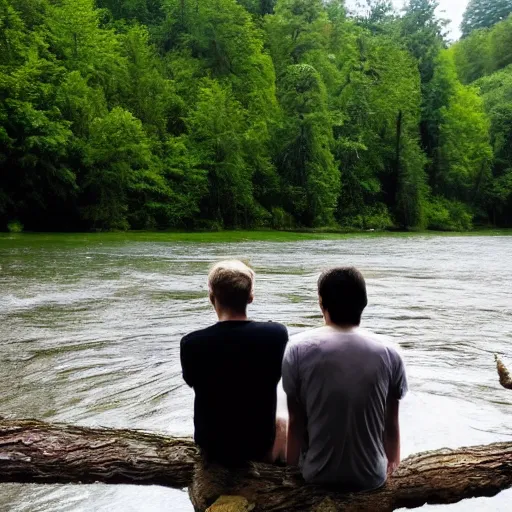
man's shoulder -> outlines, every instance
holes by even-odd
[[[323,327],[314,328],[299,332],[290,337],[290,345],[297,345],[306,342],[314,342],[320,340],[329,334],[325,326],[321,326]]]
[[[248,324],[248,328],[256,329],[277,335],[285,336],[288,337],[288,331],[286,326],[280,323],[271,321],[262,322],[260,321],[255,321]]]
[[[315,347],[320,347],[322,341],[328,334],[324,326],[317,328],[309,329],[295,334],[290,337],[290,341],[288,342],[287,351],[288,354],[296,353],[304,355],[311,350],[315,350]]]
[[[254,321],[246,327],[247,338],[258,344],[258,345],[263,344],[269,346],[278,346],[280,350],[284,350],[285,347],[288,341],[288,330],[284,325],[273,321],[259,322]]]
[[[285,325],[275,322],[270,321],[264,322],[254,321],[250,321],[245,324],[236,326],[236,331],[240,336],[252,334],[259,336],[288,341],[288,332]],[[223,337],[226,333],[226,326],[221,323],[217,323],[202,329],[194,331],[184,336],[181,341],[182,344],[192,344],[203,341],[206,339],[214,339],[218,337]]]
[[[373,345],[373,350],[381,352],[386,353],[389,358],[393,363],[398,360],[398,361],[402,360],[401,350],[398,344],[391,339],[390,337],[382,335],[369,331],[361,329],[358,334]]]
[[[185,335],[181,340],[181,344],[192,344],[197,341],[215,335],[216,329],[217,324],[214,324],[207,327],[197,330],[191,332]]]

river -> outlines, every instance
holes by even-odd
[[[165,235],[113,235],[0,235],[0,357],[2,368],[0,383],[0,415],[96,426],[131,427],[180,436],[192,434],[192,392],[181,381],[178,340],[186,333],[215,321],[207,300],[206,273],[213,261],[228,257],[245,258],[257,271],[256,299],[250,310],[251,318],[284,322],[292,333],[321,324],[315,293],[315,280],[322,268],[349,263],[360,267],[367,279],[370,304],[364,317],[364,327],[390,337],[401,348],[409,373],[410,391],[401,408],[403,455],[430,449],[512,440],[512,393],[499,387],[492,355],[499,353],[512,363],[512,236],[390,236],[280,242],[254,241],[197,243],[177,241]],[[186,492],[153,487],[111,486],[47,486],[0,484],[0,511],[191,512]],[[493,498],[472,500],[442,508],[447,511],[509,512],[512,508],[512,490]]]

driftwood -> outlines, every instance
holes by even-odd
[[[495,357],[497,365],[498,375],[499,375],[500,383],[504,388],[508,389],[512,389],[512,376],[499,357],[496,355]]]
[[[247,469],[235,472],[213,467],[205,468],[192,440],[184,438],[173,438],[131,430],[99,429],[85,428],[27,420],[0,420],[0,482],[45,483],[90,483],[94,482],[157,485],[179,488],[189,487],[189,493],[196,511],[204,512],[209,506],[210,512],[279,511],[390,511],[402,507],[417,507],[427,503],[453,503],[469,497],[492,496],[512,486],[512,443],[503,443],[452,450],[440,450],[416,455],[406,459],[384,488],[371,493],[344,494],[304,484],[296,469],[256,464]],[[233,495],[218,500],[220,495]]]

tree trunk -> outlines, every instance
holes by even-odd
[[[454,450],[441,450],[415,455],[405,460],[397,472],[382,489],[370,493],[344,494],[323,488],[305,485],[296,469],[257,464],[236,472],[213,466],[205,468],[192,439],[173,438],[131,430],[97,429],[77,427],[26,420],[0,420],[0,482],[45,483],[90,483],[94,482],[157,485],[179,488],[187,487],[196,511],[227,512],[313,511],[317,512],[344,511],[389,511],[403,507],[413,508],[428,503],[453,503],[469,497],[490,496],[512,486],[512,442]]]
[[[112,484],[136,484],[159,485],[177,488],[186,488],[192,480],[195,463],[199,458],[198,450],[191,439],[173,438],[133,430],[95,429],[48,423],[31,420],[10,420],[0,419],[0,482],[39,483],[89,483],[100,482]]]
[[[254,469],[241,473],[233,474],[219,468],[206,470],[198,465],[189,493],[196,511],[202,512],[221,494],[243,497],[258,512],[293,512],[297,511],[326,512],[385,512],[404,507],[409,508],[419,507],[427,503],[434,504],[453,503],[468,498],[479,496],[492,496],[512,486],[512,442],[491,445],[451,450],[439,450],[415,455],[405,459],[399,469],[382,489],[366,493],[343,494],[317,486],[305,485],[295,470],[260,465],[255,467],[259,475],[255,475]],[[246,506],[218,508],[214,503],[209,512],[240,512],[251,509]]]

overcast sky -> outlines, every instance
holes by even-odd
[[[462,21],[462,17],[468,4],[468,0],[440,0],[440,8],[446,12],[446,18],[453,20],[450,28],[452,37],[456,38],[460,37],[460,24]]]
[[[460,25],[462,21],[462,17],[468,3],[468,0],[439,0],[440,8],[439,6],[440,11],[445,11],[440,14],[444,17],[451,20],[450,31],[451,38],[456,39],[460,38]],[[394,0],[396,4],[403,5],[403,2]]]
[[[462,17],[469,0],[438,0],[440,5],[439,9],[440,11],[440,16],[451,20],[451,23],[449,27],[450,35],[450,39],[458,39],[460,36],[460,24],[462,20]],[[393,2],[397,8],[401,8],[404,4],[406,0],[393,0]],[[357,0],[347,0],[347,5],[355,4]]]

